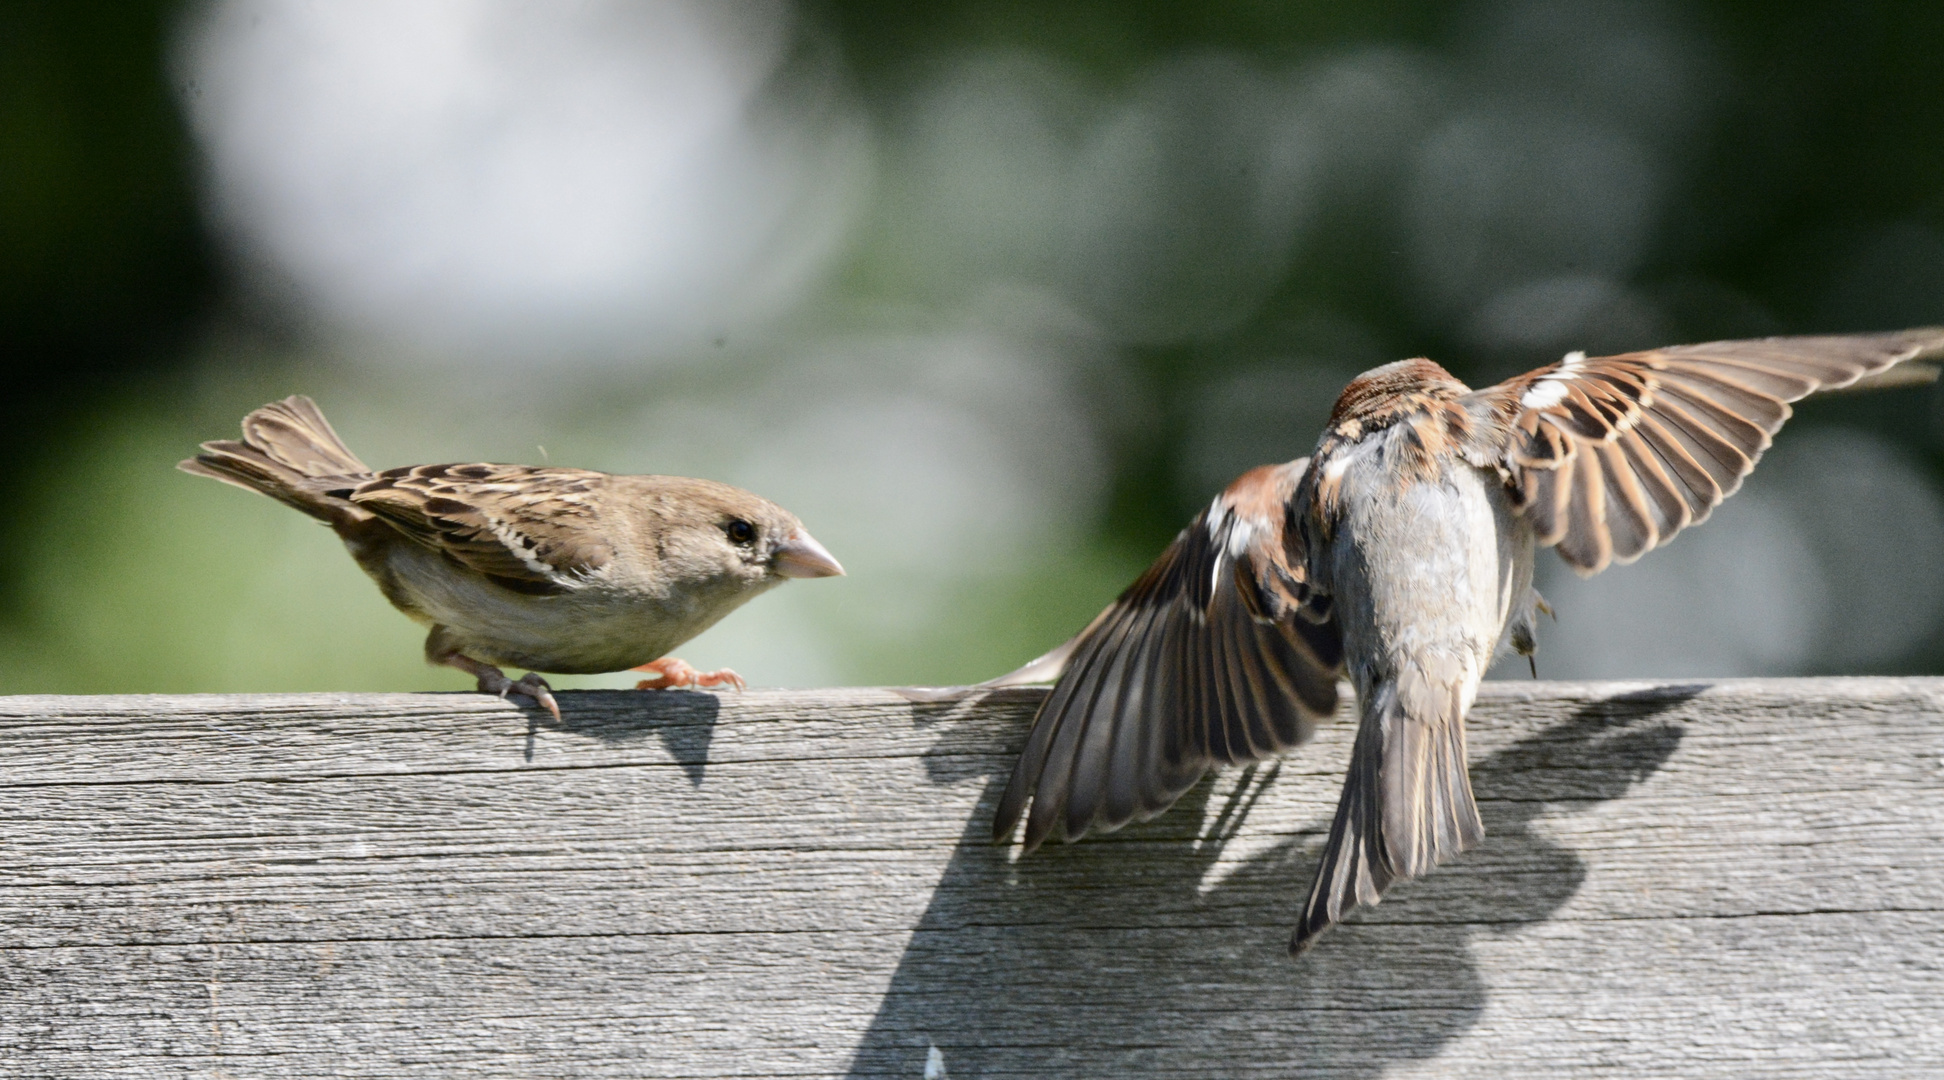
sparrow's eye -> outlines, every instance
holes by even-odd
[[[739,519],[732,519],[725,527],[728,538],[735,544],[747,544],[754,540],[756,535],[756,528],[747,521]]]

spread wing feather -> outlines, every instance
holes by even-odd
[[[1307,460],[1247,473],[1202,513],[1134,584],[1075,638],[1027,669],[1042,677],[1062,668],[1058,683],[1042,704],[995,816],[994,836],[1003,840],[1025,817],[1028,850],[1050,837],[1073,840],[1091,829],[1110,830],[1163,811],[1215,765],[1255,761],[1285,751],[1307,738],[1318,720],[1334,713],[1342,648],[1335,624],[1310,622],[1298,614],[1303,569],[1285,545],[1287,508]]]
[[[1518,506],[1532,523],[1539,543],[1554,545],[1567,562],[1586,575],[1636,558],[1704,519],[1741,484],[1791,413],[1789,403],[1820,390],[1841,388],[1909,359],[1944,353],[1944,328],[1867,335],[1769,338],[1681,346],[1596,358],[1575,353],[1550,366],[1468,395],[1463,404],[1477,416],[1509,422],[1510,438],[1493,464],[1504,470]]]

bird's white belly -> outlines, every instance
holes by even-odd
[[[420,547],[400,544],[394,548],[386,566],[424,620],[444,627],[449,638],[468,656],[491,664],[555,673],[593,673],[626,670],[662,656],[709,627],[740,603],[717,603],[700,588],[679,598],[658,598],[592,584],[570,592],[552,595],[528,595],[508,590],[471,575],[456,574],[440,563],[443,557]],[[761,590],[748,590],[742,600]]]
[[[1336,612],[1358,683],[1395,673],[1406,657],[1422,664],[1434,658],[1455,666],[1460,677],[1473,686],[1490,664],[1516,603],[1523,601],[1531,582],[1533,547],[1529,525],[1513,510],[1497,477],[1457,461],[1448,464],[1439,480],[1402,483],[1384,470],[1380,456],[1360,454],[1353,458],[1344,475],[1345,516],[1333,540],[1329,570]],[[1381,669],[1358,673],[1357,664]]]

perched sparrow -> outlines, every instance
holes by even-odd
[[[490,464],[421,465],[374,472],[349,452],[310,398],[294,396],[253,411],[242,421],[243,441],[211,441],[178,468],[263,493],[330,525],[395,608],[431,628],[425,647],[427,661],[473,674],[482,693],[527,695],[560,718],[549,684],[535,672],[590,673],[635,669],[657,673],[641,687],[742,684],[735,672],[700,673],[666,654],[754,596],[790,578],[841,575],[844,570],[789,512],[749,492],[711,481],[676,477],[613,475],[579,469]],[[533,669],[518,681],[508,680],[498,665]]]
[[[1403,360],[1363,373],[1343,391],[1312,457],[1246,472],[1207,507],[1135,583],[1072,641],[989,686],[1060,679],[1041,707],[994,818],[994,840],[1007,840],[1024,815],[1026,849],[1159,814],[1215,765],[1258,761],[1301,743],[1336,707],[1338,674],[1347,670],[1362,711],[1349,771],[1292,952],[1353,909],[1479,842],[1484,832],[1468,780],[1463,722],[1484,673],[1500,650],[1534,651],[1534,610],[1547,610],[1531,586],[1535,547],[1551,546],[1583,576],[1635,559],[1706,516],[1738,487],[1790,413],[1787,401],[1850,384],[1916,356],[1944,352],[1944,328],[1884,334],[1729,341],[1594,358],[1576,352],[1545,368],[1475,392],[1428,359]]]

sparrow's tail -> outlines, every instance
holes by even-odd
[[[198,456],[179,463],[178,468],[264,494],[334,526],[347,526],[370,520],[370,513],[329,492],[360,484],[374,473],[344,445],[313,401],[301,394],[261,407],[242,420],[243,439],[205,442]]]
[[[1482,841],[1484,831],[1467,773],[1464,724],[1468,692],[1477,682],[1458,671],[1429,672],[1411,663],[1396,680],[1380,683],[1366,702],[1343,791],[1314,885],[1290,946],[1293,955],[1308,948],[1315,936],[1357,907],[1376,904],[1391,883],[1412,878]]]

